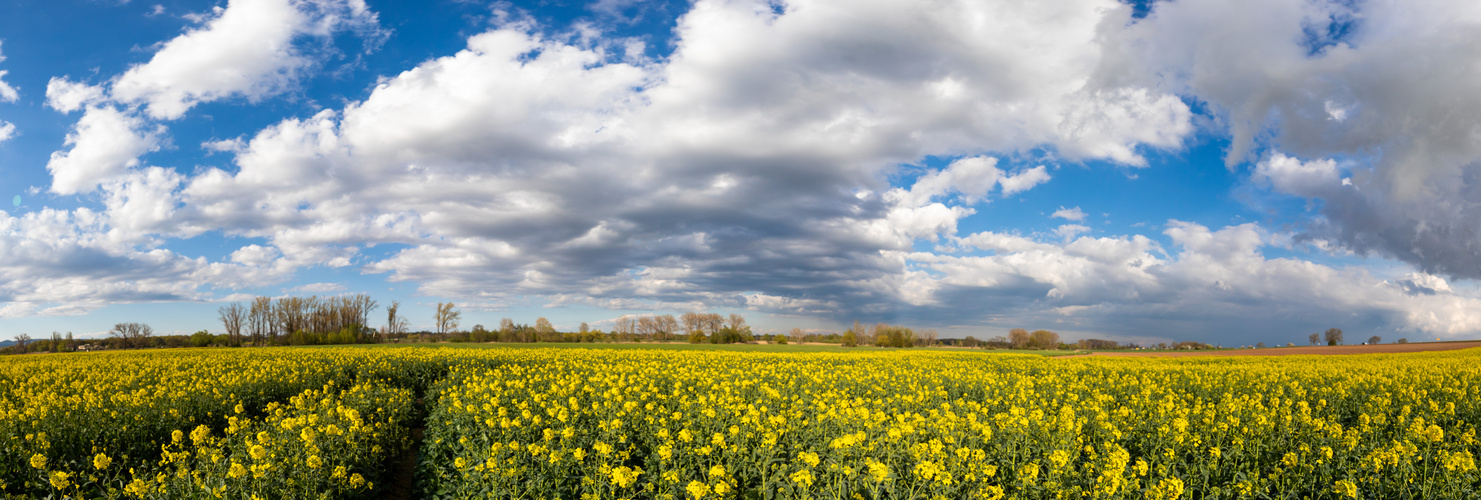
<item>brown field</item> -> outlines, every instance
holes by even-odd
[[[1393,353],[1404,353],[1464,349],[1481,347],[1481,341],[1452,341],[1448,342],[1418,342],[1402,344],[1277,347],[1258,349],[1244,349],[1201,351],[1140,351],[1118,352],[1095,352],[1083,356],[1124,356],[1135,357],[1139,356],[1162,357],[1206,356],[1270,356],[1293,355],[1331,355]]]

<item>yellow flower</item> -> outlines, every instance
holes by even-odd
[[[795,483],[805,488],[810,487],[814,482],[814,477],[809,469],[802,469],[790,475],[789,478]]]
[[[249,448],[249,453],[252,458],[256,460],[262,460],[266,458],[268,454],[267,449],[260,445],[254,445]]]
[[[234,479],[238,479],[246,475],[248,471],[244,466],[236,462],[232,462],[228,472],[228,476]]]
[[[1348,480],[1339,480],[1334,483],[1333,492],[1341,496],[1354,499],[1358,497],[1358,489],[1356,484]]]
[[[47,459],[44,455],[37,453],[38,454],[33,454],[29,461],[31,466],[36,469],[45,469],[47,465]]]
[[[1179,479],[1175,477],[1168,477],[1161,480],[1152,487],[1148,493],[1148,498],[1156,500],[1171,500],[1179,498],[1184,491],[1184,483]]]
[[[358,488],[366,484],[365,480],[359,473],[355,473],[350,475],[349,482],[352,488]]]
[[[710,487],[704,483],[699,481],[691,481],[685,488],[688,493],[695,499],[703,499],[710,491]]]
[[[112,461],[106,454],[99,453],[94,456],[92,463],[95,469],[99,470],[103,470],[109,467]]]
[[[71,474],[60,471],[53,471],[50,475],[49,483],[56,489],[63,489],[68,488],[71,484],[69,479]]]
[[[202,446],[204,443],[210,436],[210,429],[204,425],[200,425],[191,432],[190,436],[193,443],[197,446]]]
[[[1444,438],[1444,430],[1436,425],[1430,425],[1425,429],[1424,434],[1427,439],[1432,442],[1441,442]]]
[[[635,482],[641,473],[641,469],[635,469],[624,466],[613,468],[610,474],[613,482],[620,488],[625,488]]]
[[[322,465],[322,461],[318,455],[312,455],[307,459],[306,464],[311,468],[318,468]]]
[[[723,477],[726,473],[725,468],[720,465],[714,465],[709,469],[708,473],[710,477]]]
[[[799,459],[800,459],[810,467],[816,467],[820,463],[820,459],[818,454],[809,452],[803,452],[799,453]]]

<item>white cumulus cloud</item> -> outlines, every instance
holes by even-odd
[[[377,16],[360,0],[232,0],[201,19],[202,25],[165,43],[149,62],[132,67],[113,82],[110,96],[122,102],[144,104],[150,116],[160,119],[177,119],[198,103],[240,96],[253,101],[288,90],[304,71],[311,69],[318,60],[295,43],[299,37],[324,37],[346,29],[377,30]]]

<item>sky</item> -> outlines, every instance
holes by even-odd
[[[383,306],[398,300],[414,329],[431,328],[436,303],[455,302],[467,327],[547,317],[560,329],[608,328],[624,314],[741,313],[757,331],[841,331],[858,319],[989,339],[1018,327],[1127,342],[1197,341],[1223,345],[1304,343],[1308,334],[1336,327],[1352,342],[1477,338],[1481,323],[1481,6],[1466,0],[1186,0],[1170,2],[963,0],[428,1],[328,0],[12,0],[0,5],[0,338],[57,331],[102,337],[115,322],[146,322],[159,333],[221,332],[217,308],[257,296],[368,294]]]

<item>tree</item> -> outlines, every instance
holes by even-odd
[[[620,336],[628,336],[634,333],[636,325],[636,320],[632,317],[628,315],[623,315],[618,318],[614,326],[614,333]]]
[[[225,330],[233,345],[240,345],[243,326],[247,318],[247,312],[241,303],[233,303],[226,306],[221,307],[218,311]]]
[[[1262,342],[1258,342],[1255,347],[1258,349],[1262,349],[1266,348],[1266,347],[1265,343]]]
[[[581,322],[578,328],[578,332],[584,336],[590,332],[590,328],[587,322]]]
[[[702,315],[702,320],[703,330],[708,334],[713,335],[718,332],[724,326],[724,317],[717,313],[710,313]]]
[[[935,345],[938,335],[938,333],[933,329],[928,329],[921,332],[919,339],[925,346]]]
[[[247,323],[250,334],[254,343],[259,343],[268,338],[274,323],[272,319],[272,300],[268,297],[259,296],[254,298],[249,307]]]
[[[726,325],[730,328],[738,331],[743,329],[746,325],[746,320],[742,315],[733,313],[729,315]]]
[[[857,347],[859,335],[852,328],[843,334],[842,341],[842,347]]]
[[[454,308],[454,304],[450,302],[444,303],[439,302],[436,309],[434,317],[437,333],[441,337],[445,337],[446,334],[456,329],[459,323],[461,313]]]
[[[17,352],[22,353],[26,352],[26,345],[32,340],[29,334],[22,333],[14,337],[15,344],[17,348]]]
[[[1040,349],[1057,349],[1059,345],[1060,336],[1054,332],[1046,330],[1037,330],[1031,333],[1032,345]]]
[[[517,341],[516,336],[516,323],[510,318],[501,318],[499,329],[498,328],[500,342],[513,342]]]
[[[1029,347],[1032,342],[1032,338],[1027,330],[1022,328],[1014,328],[1009,331],[1009,341],[1015,349],[1023,349]]]
[[[1408,342],[1407,338],[1402,338],[1398,340],[1397,339],[1396,343],[1401,344],[1407,344]]]
[[[806,334],[804,330],[800,328],[794,328],[790,331],[789,335],[791,342],[797,344],[801,344],[805,338]]]
[[[1373,344],[1377,344],[1381,343],[1381,337],[1375,335],[1375,336],[1370,337],[1370,338],[1367,343],[1371,345]]]
[[[1339,345],[1343,343],[1343,331],[1338,328],[1331,328],[1325,331],[1323,336],[1328,345],[1331,346]]]
[[[542,340],[546,337],[555,334],[556,330],[548,319],[544,317],[540,317],[536,319],[535,328],[535,339],[531,340]]]
[[[680,316],[680,321],[682,322],[685,332],[690,333],[704,330],[702,315],[696,312],[687,312]]]
[[[387,324],[384,330],[387,336],[396,337],[406,333],[409,329],[409,320],[403,316],[399,315],[399,301],[394,301],[387,307]]]
[[[117,323],[109,333],[110,336],[120,339],[120,343],[126,348],[139,348],[146,347],[149,339],[152,335],[152,328],[145,323]]]
[[[1308,338],[1310,345],[1315,346],[1319,344],[1320,340],[1320,336],[1316,333],[1311,333]]]
[[[655,323],[658,333],[664,340],[668,340],[669,337],[679,331],[679,322],[672,314],[665,314],[654,318]]]

